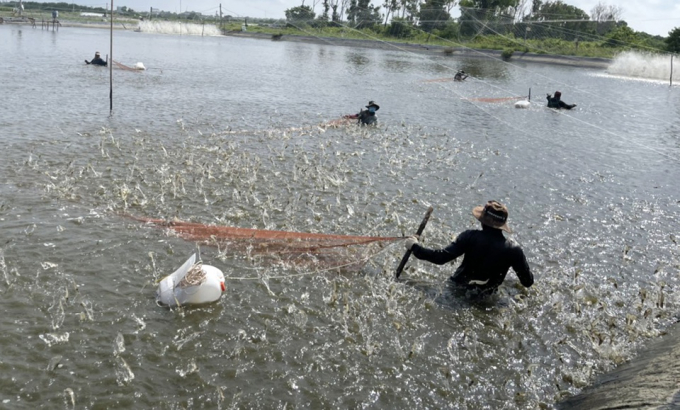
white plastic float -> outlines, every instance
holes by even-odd
[[[137,70],[146,70],[146,68],[142,62],[137,62],[135,66],[133,67]]]
[[[530,107],[531,89],[530,87],[529,90],[528,95],[526,100],[523,100],[515,102],[514,105],[515,108],[528,108]]]
[[[162,279],[158,287],[156,299],[158,303],[170,307],[193,305],[199,305],[218,301],[221,297],[222,293],[226,290],[223,272],[219,269],[213,266],[196,263],[196,254],[193,254],[182,266],[173,273]]]
[[[517,108],[529,108],[530,104],[531,103],[527,100],[521,100],[523,101],[518,101],[514,103],[514,107]]]

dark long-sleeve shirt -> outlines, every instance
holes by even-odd
[[[417,258],[441,265],[454,260],[464,254],[463,260],[451,279],[455,284],[492,290],[497,288],[503,282],[510,267],[514,270],[523,286],[530,287],[535,282],[523,251],[519,245],[504,236],[501,230],[484,226],[482,230],[468,230],[461,233],[453,242],[443,249],[435,250],[426,248],[416,243],[412,248],[412,254]]]
[[[98,65],[103,66],[107,66],[107,62],[100,57],[95,57],[90,61],[88,62],[86,61],[87,64]]]
[[[547,97],[548,103],[547,107],[552,108],[559,108],[570,109],[574,108],[577,104],[567,104],[564,102],[558,97],[551,97],[549,94]]]
[[[375,112],[371,112],[367,110],[362,110],[357,114],[358,122],[361,125],[372,125],[377,124],[377,117]]]

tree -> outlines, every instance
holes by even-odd
[[[293,22],[306,22],[311,21],[315,18],[315,14],[310,6],[305,6],[300,6],[285,10],[286,20]]]
[[[612,5],[607,5],[601,2],[599,2],[591,11],[591,16],[592,20],[597,22],[597,34],[601,35],[607,33],[615,28],[616,22],[620,20],[624,10],[620,6]]]
[[[489,27],[489,22],[496,22],[507,19],[507,15],[510,8],[514,9],[518,5],[520,0],[461,0],[459,4],[461,13],[460,22],[460,34],[467,36],[473,36],[481,34]],[[494,34],[499,28],[487,30]]]
[[[319,17],[324,21],[328,21],[329,19],[329,14],[330,6],[329,0],[323,0],[323,7],[324,11],[322,15]]]
[[[420,0],[399,0],[399,6],[402,11],[401,17],[407,20],[413,22],[418,14]]]
[[[390,14],[393,14],[395,9],[396,11],[398,8],[397,0],[385,0],[383,7],[384,7],[386,11],[385,16],[384,26],[387,26],[387,23],[389,19]]]
[[[680,53],[680,27],[676,27],[671,31],[669,32],[669,36],[665,39],[666,45],[667,50],[672,53]]]
[[[446,0],[426,0],[424,4],[421,6],[419,15],[420,19],[420,27],[427,32],[431,32],[435,29],[442,29],[450,18],[450,14],[446,10]]]
[[[546,34],[551,37],[571,41],[575,40],[586,33],[592,33],[589,16],[586,12],[578,8],[564,3],[560,0],[549,1],[544,3],[539,0],[534,2],[532,14],[529,20],[532,22],[546,22],[541,24],[541,27],[546,29],[539,34],[544,37]],[[531,35],[538,35],[538,33],[534,30]],[[572,20],[583,20],[581,22]]]
[[[607,36],[607,40],[603,44],[604,47],[634,47],[638,44],[638,39],[634,31],[625,24],[623,24],[611,31]]]
[[[414,33],[414,29],[412,25],[406,20],[395,16],[392,20],[389,26],[387,27],[386,34],[392,37],[399,38],[407,38],[412,37]]]
[[[356,28],[362,29],[363,28],[371,27],[376,24],[380,23],[381,19],[379,12],[380,6],[373,6],[369,0],[351,0],[347,13],[348,20],[354,24]]]

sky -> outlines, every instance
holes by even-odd
[[[223,15],[231,15],[237,17],[285,18],[285,10],[302,4],[303,0],[113,0],[115,6],[126,6],[137,11],[148,10],[152,7],[171,12],[190,11],[200,12],[204,14],[213,14],[218,11],[221,3]],[[595,5],[600,2],[620,6],[623,11],[623,18],[633,30],[666,37],[671,30],[680,26],[680,1],[676,0],[561,0],[567,4],[579,8],[589,14]],[[107,7],[106,0],[69,0],[82,5],[101,7]],[[384,0],[372,0],[373,5],[382,5]],[[322,11],[321,6],[317,5],[315,11],[318,16]],[[305,5],[311,6],[315,0],[304,0]]]

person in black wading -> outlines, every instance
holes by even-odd
[[[556,91],[552,97],[550,94],[547,94],[548,105],[546,105],[550,108],[558,108],[558,109],[562,108],[570,110],[571,109],[577,106],[575,105],[577,104],[567,104],[561,100],[561,93],[560,91]]]
[[[85,60],[85,63],[89,65],[107,66],[107,62],[101,58],[100,53],[98,52],[96,52],[94,58],[90,61]]]
[[[528,288],[535,282],[522,248],[514,241],[505,237],[502,231],[511,232],[507,223],[508,213],[507,208],[502,204],[496,201],[490,201],[484,206],[474,207],[472,214],[481,222],[482,230],[467,230],[461,233],[453,242],[443,249],[434,250],[421,246],[415,236],[410,237],[405,240],[405,246],[416,258],[441,265],[454,260],[464,254],[463,261],[450,279],[454,287],[466,291],[467,296],[487,296],[495,293],[504,280],[510,267],[514,270],[522,285]]]
[[[376,111],[380,109],[379,105],[373,101],[369,101],[368,105],[366,106],[366,110],[362,109],[360,111],[357,115],[357,123],[361,125],[377,125],[377,120]]]

